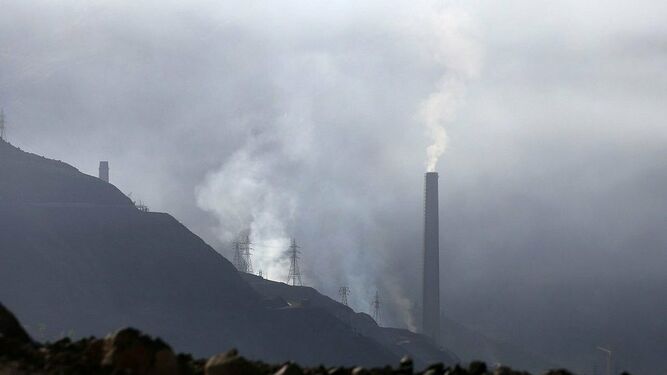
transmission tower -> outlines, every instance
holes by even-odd
[[[376,291],[375,296],[372,302],[371,301],[372,315],[374,320],[379,324],[380,320],[380,302],[379,293],[380,292]]]
[[[297,286],[303,286],[301,278],[301,274],[299,268],[298,262],[299,254],[298,247],[294,238],[292,238],[290,247],[288,252],[290,259],[290,267],[287,282],[288,285]]]
[[[246,265],[241,251],[240,242],[235,240],[234,245],[234,256],[233,263],[239,272],[246,272]]]
[[[240,235],[237,241],[234,242],[234,264],[238,271],[246,273],[253,273],[253,270],[251,256],[251,243],[248,235]]]
[[[346,306],[350,306],[348,304],[348,296],[350,292],[350,291],[349,287],[344,286],[339,288],[339,296],[342,304]]]
[[[246,266],[246,270],[245,272],[253,274],[253,269],[251,255],[251,243],[248,235],[243,235],[241,240],[240,242],[241,250]]]
[[[0,110],[0,138],[1,140],[5,140],[5,119],[4,110]]]

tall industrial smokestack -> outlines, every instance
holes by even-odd
[[[100,161],[99,166],[99,178],[104,181],[109,182],[109,162],[107,161]]]
[[[423,250],[423,288],[422,311],[422,333],[432,338],[437,343],[439,343],[440,327],[440,316],[439,251],[439,217],[438,212],[439,208],[438,197],[438,174],[435,172],[429,172],[425,174],[424,197],[424,227]]]

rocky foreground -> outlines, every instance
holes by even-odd
[[[317,367],[313,368],[303,368],[294,363],[270,364],[245,359],[235,350],[213,356],[208,359],[195,359],[187,354],[175,354],[169,346],[162,340],[150,337],[133,328],[122,329],[101,339],[91,337],[75,341],[65,338],[53,343],[40,344],[31,339],[14,315],[0,304],[0,375],[43,374],[117,374],[150,375],[186,375],[205,374],[209,375],[266,374],[294,375],[307,374],[353,374],[357,375],[372,374],[418,374],[481,375],[485,374],[504,375],[524,375],[530,373],[514,371],[504,366],[491,370],[482,362],[474,362],[467,368],[457,367],[446,367],[441,364],[435,364],[420,372],[416,372],[410,359],[405,357],[396,368],[389,367],[366,369],[361,367],[351,368],[338,367],[334,368]],[[570,373],[564,370],[552,370],[547,375],[565,375]]]

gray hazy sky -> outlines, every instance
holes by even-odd
[[[529,305],[542,312],[568,301],[592,301],[591,311],[572,310],[585,317],[609,305],[612,291],[559,298],[584,285],[617,285],[616,292],[632,285],[665,285],[667,262],[667,72],[667,3],[660,1],[452,1],[448,2],[322,1],[251,2],[247,1],[7,1],[0,4],[0,103],[9,119],[9,140],[27,150],[65,161],[92,175],[99,160],[110,160],[112,182],[156,210],[170,212],[225,255],[232,235],[245,226],[254,229],[256,266],[278,279],[286,272],[281,253],[289,236],[296,236],[302,247],[304,279],[334,298],[340,285],[350,285],[352,306],[364,312],[376,286],[385,298],[384,320],[391,325],[413,326],[418,297],[422,191],[427,147],[431,142],[423,110],[431,97],[448,107],[440,115],[448,134],[447,148],[435,169],[440,172],[443,308],[449,316],[501,338],[527,342],[538,323],[515,312]]]

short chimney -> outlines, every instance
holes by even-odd
[[[109,162],[107,161],[100,161],[99,168],[99,178],[105,182],[109,182]]]

